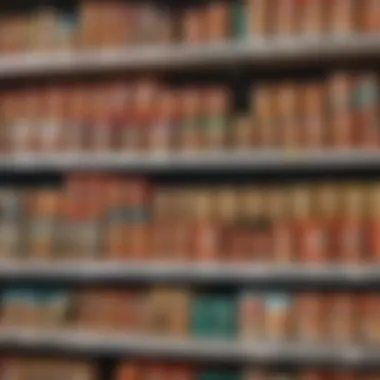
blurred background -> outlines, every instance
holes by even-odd
[[[0,380],[370,380],[380,378],[380,125],[379,120],[380,1],[376,0],[15,0],[2,1],[0,13]]]

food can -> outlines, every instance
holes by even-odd
[[[298,22],[299,18],[299,14],[298,14],[300,10],[299,1],[291,0],[275,0],[273,6],[274,12],[273,23],[274,33],[278,38],[294,36],[298,32],[299,28]]]
[[[216,0],[212,0],[208,5],[205,11],[205,22],[204,27],[207,27],[207,33],[206,37],[207,42],[221,42],[226,41],[229,36],[230,30],[230,15],[232,14],[232,10],[229,2],[225,1]]]
[[[265,312],[265,298],[263,294],[257,294],[249,292],[245,292],[240,296],[239,309],[239,331],[240,339],[247,341],[258,340],[264,338],[264,334],[265,320],[266,317]]]
[[[318,294],[306,294],[300,293],[295,300],[296,304],[295,309],[295,324],[296,334],[299,340],[310,343],[315,343],[322,342],[326,337],[326,319],[325,321],[326,312],[325,308],[326,304],[324,297]]]
[[[182,18],[182,30],[183,40],[182,40],[184,44],[196,44],[205,43],[207,35],[205,29],[205,24],[207,13],[207,9],[203,6],[195,6],[191,8],[184,11]]]
[[[349,35],[356,31],[357,28],[356,17],[358,13],[356,8],[357,2],[354,0],[334,0],[329,2],[328,14],[329,16],[329,31],[335,35],[341,36],[342,35],[344,36]]]
[[[292,300],[288,294],[277,293],[271,293],[266,296],[265,307],[266,307],[265,312],[265,326],[264,333],[269,341],[281,341],[285,340],[290,337],[291,318]]]
[[[326,11],[328,2],[324,0],[305,0],[300,3],[300,34],[313,37],[315,36],[319,36],[323,34],[327,31],[326,19],[327,13]]]
[[[340,221],[338,223],[336,232],[337,246],[337,254],[342,262],[348,264],[359,264],[365,260],[365,247],[364,236],[365,238],[364,228],[365,224],[363,218],[364,209],[363,188],[354,184],[349,184],[342,190],[341,201]]]
[[[344,293],[342,294],[336,294],[330,295],[328,299],[329,307],[329,311],[326,315],[328,316],[328,336],[332,341],[334,343],[340,343],[345,344],[352,343],[357,337],[357,314],[356,316],[357,309],[354,301],[355,299],[353,295]]]

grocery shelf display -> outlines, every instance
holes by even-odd
[[[380,376],[380,112],[380,2],[376,0],[140,0],[30,0],[0,5],[0,289],[0,380],[351,380],[372,380]]]

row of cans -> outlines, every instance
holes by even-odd
[[[138,2],[119,0],[106,1],[82,0],[76,8],[68,11],[49,7],[38,8],[22,14],[5,14],[0,21],[0,51],[6,54],[15,52],[65,49],[93,49],[112,48],[140,44],[164,44],[177,43],[194,44],[219,42],[233,39],[263,37],[317,36],[325,34],[344,35],[355,33],[375,33],[380,31],[380,6],[377,0],[308,0],[304,1],[290,0],[240,0],[233,2],[226,0],[209,0],[201,3],[172,8],[166,5],[158,5],[150,1]]]
[[[316,292],[300,292],[292,293],[243,290],[238,292],[193,291],[189,288],[156,286],[151,288],[135,289],[102,288],[80,289],[75,291],[55,290],[47,291],[31,288],[11,288],[3,291],[1,297],[1,327],[6,328],[22,328],[42,330],[67,328],[84,331],[137,334],[165,338],[179,338],[183,339],[237,341],[251,343],[263,341],[313,343],[335,343],[339,344],[362,343],[376,345],[380,344],[380,297],[378,293]]]
[[[376,182],[322,182],[287,184],[256,184],[183,187],[185,186],[157,186],[142,177],[123,177],[116,174],[69,174],[64,188],[4,189],[0,193],[0,253],[3,259],[34,259],[41,260],[74,259],[82,260],[159,261],[241,262],[282,264],[296,262],[318,265],[336,262],[355,265],[380,262],[380,185]]]
[[[106,152],[151,153],[188,152],[210,150],[251,150],[263,148],[281,148],[294,150],[322,148],[337,149],[359,148],[374,149],[380,146],[379,112],[378,108],[380,96],[378,77],[372,72],[353,73],[338,72],[321,81],[298,82],[289,80],[276,83],[260,83],[252,87],[248,97],[248,111],[235,112],[233,92],[226,86],[217,85],[170,87],[156,79],[142,78],[133,84],[120,81],[93,83],[81,86],[74,84],[41,86],[7,90],[0,95],[0,147],[3,152]]]
[[[53,378],[59,380],[100,380],[99,373],[94,363],[82,361],[46,358],[27,358],[8,357],[4,358],[0,358],[0,380],[21,380],[44,379],[49,379]]]

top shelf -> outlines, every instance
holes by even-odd
[[[322,64],[331,60],[338,60],[352,58],[380,57],[380,35],[357,35],[352,36],[312,38],[308,37],[259,39],[242,42],[228,42],[219,44],[196,46],[177,45],[173,46],[148,46],[133,48],[87,52],[62,52],[30,53],[0,56],[0,79],[36,76],[62,75],[120,70],[172,70],[233,65],[247,63],[256,66],[262,65],[276,67],[287,62],[304,64],[315,63]]]

